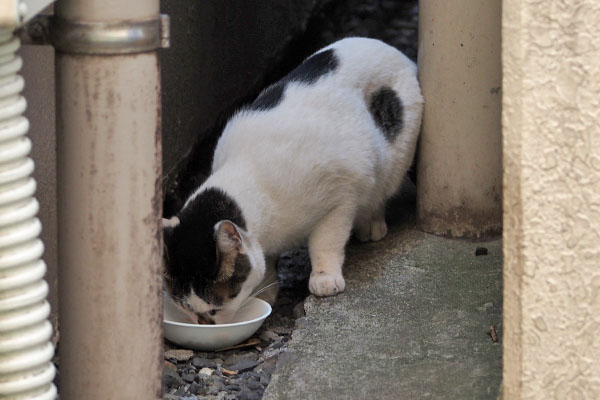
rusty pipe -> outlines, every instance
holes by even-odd
[[[487,234],[499,234],[502,222],[501,69],[500,49],[501,39],[501,0],[461,0],[457,1],[437,0],[421,0],[419,4],[419,76],[425,103],[418,157],[417,214],[419,228],[431,233],[463,237],[477,237]]]
[[[59,249],[60,355],[61,399],[162,399],[161,260],[161,241],[159,225],[161,210],[161,157],[159,68],[156,50],[133,48],[113,55],[98,50],[98,42],[90,41],[85,53],[63,40],[56,55]],[[77,25],[92,23],[96,30],[99,23],[108,26],[134,24],[158,17],[158,0],[142,0],[134,2],[63,0],[56,3],[56,15],[63,23]]]

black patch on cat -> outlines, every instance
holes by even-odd
[[[285,88],[285,82],[279,81],[262,91],[256,100],[251,104],[250,109],[255,110],[268,110],[275,107],[282,101]]]
[[[235,261],[234,271],[231,277],[225,282],[216,282],[206,287],[199,296],[205,300],[208,303],[218,307],[222,306],[225,298],[231,299],[237,296],[240,292],[244,283],[247,279],[252,267],[248,256],[244,254],[238,254]]]
[[[377,90],[371,97],[369,104],[369,110],[375,122],[382,131],[387,140],[392,142],[400,132],[403,126],[403,107],[400,99],[393,89],[384,86]]]
[[[209,287],[214,283],[217,278],[220,266],[217,262],[217,252],[214,234],[214,227],[217,222],[224,220],[229,220],[245,230],[246,224],[239,207],[234,200],[221,190],[212,188],[197,195],[179,214],[180,224],[173,228],[164,229],[164,239],[166,246],[166,281],[173,298],[180,299],[190,293],[192,287],[198,296],[212,302],[224,301],[214,295]]]
[[[286,87],[289,82],[296,82],[309,85],[317,82],[319,78],[335,70],[338,65],[338,60],[334,53],[334,49],[330,49],[311,56],[286,76],[274,84],[266,88],[248,108],[249,110],[263,111],[271,109],[275,107],[281,103],[284,97]]]
[[[319,78],[326,74],[335,70],[338,64],[338,60],[334,53],[334,49],[329,49],[313,55],[308,58],[283,79],[287,81],[302,82],[302,83],[311,84],[315,83]]]

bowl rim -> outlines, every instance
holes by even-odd
[[[260,321],[266,319],[272,312],[272,308],[270,304],[264,300],[260,299],[254,296],[252,299],[260,301],[268,306],[268,312],[261,316],[250,320],[233,323],[208,325],[210,324],[197,324],[177,322],[164,319],[164,314],[163,317],[163,323],[172,325],[177,326],[197,328],[199,327],[206,328],[213,328],[232,327],[245,325]]]

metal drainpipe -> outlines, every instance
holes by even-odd
[[[45,264],[40,258],[45,248],[38,237],[41,230],[41,223],[36,217],[40,205],[33,196],[37,185],[31,176],[34,168],[33,161],[28,157],[31,147],[31,141],[25,136],[29,127],[27,119],[22,115],[26,107],[26,100],[19,94],[25,85],[22,77],[17,74],[22,64],[21,58],[15,54],[21,44],[9,28],[0,30],[0,399],[11,399],[51,400],[56,397],[56,388],[53,384],[55,369],[51,361],[55,351],[49,340],[53,332],[52,326],[48,321],[50,306],[46,299],[49,285],[42,279],[47,269]]]
[[[157,48],[161,47],[161,27],[158,0],[139,0],[132,2],[97,0],[62,0],[57,2],[53,32],[56,55],[59,245],[60,359],[61,399],[162,399],[162,367],[163,363],[161,285],[161,241],[159,225],[161,213],[161,154],[160,87]]]

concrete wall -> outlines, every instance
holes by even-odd
[[[503,390],[505,399],[600,399],[600,370],[597,365],[600,354],[600,192],[600,23],[600,3],[596,0],[505,0],[503,6],[503,54],[504,236],[504,353]]]

